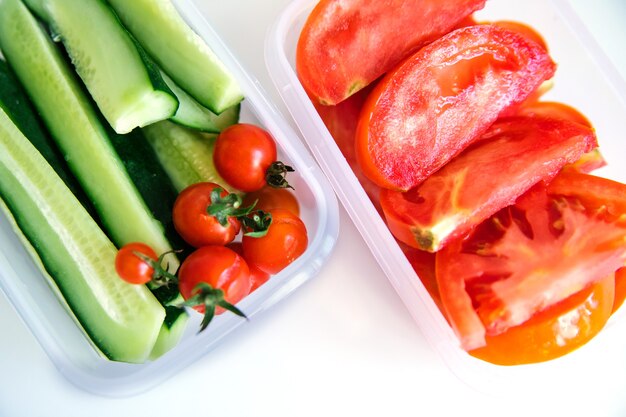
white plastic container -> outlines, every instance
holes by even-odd
[[[574,379],[582,366],[591,366],[593,355],[601,355],[603,350],[611,349],[611,334],[623,334],[626,330],[624,307],[614,315],[605,329],[593,340],[582,348],[563,357],[546,363],[511,367],[497,366],[474,358],[461,349],[452,330],[407,260],[363,189],[323,123],[298,80],[295,70],[295,49],[303,24],[317,0],[295,0],[283,12],[270,30],[266,42],[266,64],[274,83],[316,159],[328,177],[338,196],[396,291],[407,307],[424,336],[454,373],[462,380],[480,391],[503,394],[514,391],[512,387],[549,387],[552,381],[544,375],[566,375],[571,373]],[[626,182],[626,147],[623,143],[624,123],[626,119],[626,85],[586,31],[567,1],[530,0],[522,2],[511,0],[488,0],[485,9],[475,14],[478,20],[516,20],[530,24],[542,34],[558,67],[553,89],[545,96],[546,100],[560,101],[575,107],[588,117],[596,128],[601,150],[609,165],[595,174]]]
[[[338,235],[339,217],[337,200],[324,175],[296,134],[258,88],[258,82],[242,68],[190,0],[180,0],[174,2],[185,19],[210,46],[240,82],[245,95],[242,110],[241,120],[264,126],[276,138],[280,159],[295,168],[295,172],[289,174],[289,182],[293,185],[309,235],[309,246],[303,255],[237,305],[249,318],[248,322],[232,314],[223,314],[216,317],[204,332],[197,334],[201,316],[194,312],[181,343],[168,353],[153,362],[138,365],[109,361],[98,353],[64,308],[16,236],[8,219],[0,215],[0,288],[37,339],[58,370],[72,383],[89,392],[109,396],[131,396],[151,388],[205,355],[229,333],[237,328],[254,325],[256,315],[282,299],[318,273],[333,249]]]

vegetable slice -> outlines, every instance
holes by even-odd
[[[4,111],[0,110],[0,196],[14,215],[15,222],[36,251],[47,271],[54,279],[69,306],[95,345],[109,358],[120,361],[141,363],[147,359],[155,342],[165,315],[163,309],[145,286],[137,286],[125,283],[117,277],[114,267],[116,249],[51,167],[11,121]],[[0,5],[0,15],[14,16],[14,8],[24,7],[16,0],[1,0]]]
[[[147,243],[158,253],[168,252],[172,249],[163,232],[163,226],[153,217],[124,168],[123,164],[113,148],[97,113],[58,50],[25,6],[16,0],[2,0],[0,18],[0,48],[21,82],[72,170],[96,208],[103,225],[117,246],[136,241]],[[166,258],[174,270],[179,262],[173,254]]]
[[[178,85],[205,107],[218,114],[242,101],[243,95],[237,81],[205,42],[184,21],[170,0],[108,0],[109,4],[113,7],[124,24],[159,65]]]
[[[514,32],[491,25],[479,25],[458,29],[426,46],[410,57],[378,83],[368,98],[362,111],[356,135],[356,152],[357,160],[365,175],[382,187],[405,191],[419,184],[474,141],[479,138],[508,106],[522,101],[544,81],[554,74],[555,66],[546,51],[537,44]]]
[[[591,129],[572,122],[534,117],[514,117],[500,120],[493,125],[476,144],[470,147],[416,187],[406,192],[382,189],[380,197],[387,225],[396,238],[413,247],[433,252],[439,250],[452,239],[464,236],[480,223],[501,209],[514,203],[516,199],[539,181],[552,179],[565,164],[577,161],[581,155],[597,146],[595,134]]]
[[[175,114],[178,107],[178,101],[162,79],[158,69],[121,24],[106,2],[102,0],[51,0],[44,2],[40,0],[25,0],[49,25],[56,38],[62,41],[71,59],[72,63],[103,115],[117,133],[127,133],[135,128],[168,118]]]
[[[395,0],[389,1],[365,0],[321,0],[309,15],[301,32],[296,50],[296,69],[301,83],[315,101],[325,105],[337,104],[369,84],[393,67],[405,57],[454,28],[456,24],[475,11],[484,7],[485,0]]]
[[[518,200],[516,204],[501,211],[480,225],[468,238],[456,240],[437,253],[436,260],[437,281],[446,315],[465,349],[470,350],[485,345],[485,335],[497,335],[525,322],[538,312],[567,298],[591,284],[611,274],[626,262],[626,228],[618,223],[598,216],[596,210],[589,210],[574,200],[548,196],[543,185],[538,185]]]

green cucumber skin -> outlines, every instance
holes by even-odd
[[[168,121],[163,121],[146,127],[142,129],[148,141],[153,148],[161,164],[170,177],[175,187],[180,191],[194,183],[203,182],[213,182],[221,185],[230,192],[236,191],[228,186],[216,171],[213,160],[213,153],[215,137],[179,125]]]
[[[37,116],[26,94],[5,61],[0,60],[0,106],[14,123],[37,149],[70,189],[93,218],[96,214],[95,210],[76,179],[69,170],[60,152]]]
[[[39,0],[23,0],[37,13],[42,15],[57,39],[63,43],[77,72],[108,122],[119,133],[127,133],[135,128],[168,118],[175,114],[178,107],[178,101],[162,79],[158,69],[123,26],[109,5],[103,0],[49,0],[42,4]]]
[[[58,175],[15,125],[4,111],[0,109],[0,197],[12,213],[14,222],[29,241],[39,257],[35,262],[45,267],[47,273],[54,278],[58,289],[91,340],[107,358],[118,361],[140,363],[148,360],[157,338],[165,316],[164,309],[146,287],[129,284],[119,279],[115,271],[114,262],[117,250]],[[20,5],[17,0],[0,0],[0,15],[11,14]]]
[[[0,47],[11,66],[14,70],[63,154],[66,161],[92,202],[111,238],[118,247],[130,242],[139,241],[149,244],[158,253],[168,252],[172,249],[163,232],[163,227],[151,214],[125,170],[122,162],[115,152],[94,108],[62,56],[26,8],[15,6],[12,14],[0,14]],[[167,258],[174,271],[178,266],[178,261],[173,254]],[[8,6],[9,0],[0,0]]]
[[[238,104],[225,110],[221,114],[217,115],[210,110],[203,106],[181,88],[166,74],[162,73],[162,77],[165,82],[178,99],[179,105],[177,112],[169,120],[186,127],[208,133],[219,133],[226,127],[234,123],[238,120],[241,106]]]
[[[163,70],[183,89],[205,107],[217,114],[243,101],[243,94],[237,81],[204,41],[184,21],[170,0],[107,0],[127,28],[131,32]]]

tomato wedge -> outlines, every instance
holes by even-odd
[[[367,85],[395,66],[398,62],[427,43],[436,39],[454,28],[456,24],[474,11],[484,7],[485,0],[321,0],[311,12],[302,29],[296,49],[296,69],[301,83],[315,101],[328,105],[337,104]]]
[[[354,148],[354,144],[356,128],[361,110],[366,99],[371,90],[373,83],[336,105],[322,105],[314,103],[316,109],[321,118],[345,159],[368,196],[378,211],[382,213],[379,203],[379,198],[380,188],[366,177],[358,165]]]
[[[355,145],[357,160],[365,175],[381,187],[405,191],[415,187],[483,134],[506,108],[525,99],[545,80],[553,77],[555,66],[547,52],[536,43],[515,32],[492,25],[477,25],[458,29],[431,43],[408,58],[398,67],[380,81],[369,96],[362,111],[357,129]]]
[[[413,247],[432,252],[440,250],[449,240],[465,235],[483,221],[501,209],[514,203],[517,198],[538,182],[553,178],[565,164],[577,161],[582,154],[597,146],[596,137],[591,129],[569,121],[532,117],[513,117],[497,121],[478,141],[416,187],[406,192],[383,189],[380,194],[381,204],[389,229],[397,239]]]
[[[437,254],[436,261],[437,281],[446,316],[467,351],[486,345],[485,336],[500,334],[527,321],[538,312],[564,300],[577,292],[611,274],[623,265],[626,259],[626,228],[605,217],[597,216],[597,211],[586,208],[577,200],[548,196],[544,184],[539,184],[519,199],[515,205],[505,208],[480,225],[467,239],[454,241]]]
[[[474,357],[499,365],[515,365],[544,362],[564,355],[578,348],[586,343],[602,330],[612,313],[615,290],[615,280],[613,274],[597,282],[566,299],[536,314],[523,324],[511,328],[501,334],[494,336],[487,336],[485,346],[469,352]]]

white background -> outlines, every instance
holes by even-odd
[[[513,400],[478,393],[454,376],[425,341],[345,213],[341,208],[341,233],[334,253],[320,275],[275,307],[230,336],[216,349],[201,360],[150,391],[132,398],[110,399],[86,393],[67,382],[57,371],[4,297],[0,300],[0,417],[113,416],[276,416],[419,416],[461,415],[476,416],[626,416],[626,360],[608,363],[598,358],[597,371],[554,383],[554,389],[537,396],[530,388],[516,393]],[[257,78],[270,97],[280,104],[264,65],[263,50],[266,30],[289,0],[195,0],[205,10],[212,10],[207,17],[244,66]],[[626,78],[626,4],[623,0],[571,1],[619,70]]]

